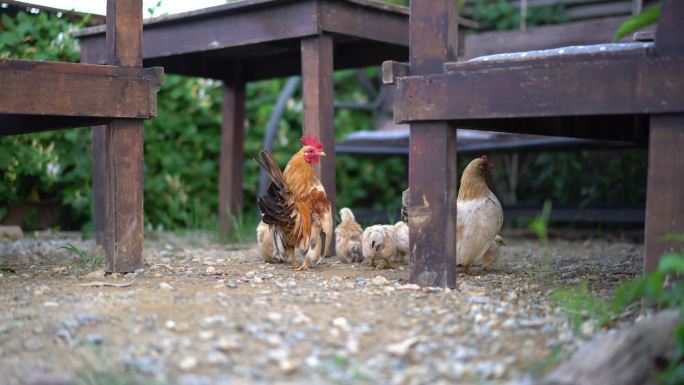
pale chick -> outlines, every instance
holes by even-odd
[[[342,208],[340,211],[341,223],[335,228],[335,240],[336,254],[342,262],[347,263],[362,262],[363,260],[361,241],[363,231],[360,225],[355,220],[355,218],[352,212],[349,208]]]
[[[502,237],[496,238],[503,225],[503,212],[500,202],[488,187],[485,180],[485,172],[494,168],[485,155],[470,162],[464,171],[461,180],[457,201],[457,263],[466,267],[475,264],[486,266],[492,263],[498,256],[498,250],[503,242]]]
[[[257,241],[258,248],[261,258],[268,263],[280,263],[285,262],[282,255],[275,252],[273,230],[270,225],[268,225],[260,221],[256,229]]]
[[[396,250],[397,252],[395,256],[396,261],[400,263],[406,263],[409,251],[409,229],[407,224],[403,221],[399,221],[394,225],[394,229],[396,237]]]
[[[396,243],[396,233],[393,225],[374,225],[365,229],[362,236],[362,249],[364,258],[369,259],[371,267],[375,267],[378,260],[385,261],[384,268],[394,268],[391,261],[395,256],[397,252]]]

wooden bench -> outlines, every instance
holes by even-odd
[[[456,278],[455,247],[455,206],[457,187],[455,126],[462,127],[521,133],[648,142],[649,156],[645,229],[645,271],[656,268],[660,254],[679,245],[662,239],[668,233],[684,232],[684,78],[681,74],[684,64],[684,1],[664,0],[654,45],[598,46],[588,50],[562,49],[461,62],[456,62],[457,43],[456,0],[436,0],[428,2],[412,2],[410,67],[401,69],[395,64],[386,64],[387,77],[401,70],[406,74],[392,79],[396,86],[395,121],[411,124],[409,182],[411,193],[410,222],[411,256],[410,281],[421,285],[454,287]]]
[[[96,171],[94,177],[103,179],[105,208],[104,228],[105,232],[104,243],[106,255],[105,270],[111,272],[129,272],[142,267],[143,231],[143,120],[156,116],[156,93],[163,78],[163,70],[159,68],[142,69],[142,0],[107,0],[107,65],[83,64],[0,59],[0,135],[10,135],[100,124],[106,124],[102,147],[94,149],[94,155],[101,155],[105,161],[106,167],[101,174]]]

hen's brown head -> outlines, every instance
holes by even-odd
[[[300,141],[304,147],[302,149],[304,158],[307,163],[314,164],[318,163],[321,157],[326,155],[323,151],[323,145],[319,142],[317,138],[312,136],[303,136]]]

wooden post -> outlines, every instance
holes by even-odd
[[[219,192],[219,211],[220,231],[222,236],[226,236],[232,231],[232,215],[239,215],[242,209],[243,195],[244,140],[245,83],[237,76],[224,82],[224,99],[222,107],[223,117],[221,136],[220,159]]]
[[[92,178],[93,200],[93,209],[92,213],[93,217],[94,233],[96,244],[104,247],[105,242],[106,190],[106,168],[105,141],[106,125],[91,126],[92,144]],[[88,45],[81,45],[81,63],[95,64],[95,58]]]
[[[130,272],[142,267],[142,257],[144,236],[143,207],[143,121],[135,119],[114,119],[108,127],[104,129],[104,137],[106,177],[105,249],[106,255],[105,272]],[[107,63],[111,65],[138,67],[142,67],[142,0],[107,0]]]
[[[410,282],[423,286],[456,287],[456,207],[457,183],[456,128],[447,123],[411,123],[410,128],[409,176],[410,197],[409,220],[410,244]],[[457,17],[457,1],[453,0],[411,1],[410,32],[410,72],[413,76],[442,72],[443,62],[456,60],[458,50]]]
[[[684,233],[684,114],[677,115],[655,115],[650,117],[650,131],[645,233],[645,253],[644,268],[645,272],[651,272],[656,269],[661,255],[665,252],[681,248],[682,243],[662,240],[663,236],[670,233]]]
[[[680,243],[662,240],[667,233],[684,233],[684,113],[674,115],[650,115],[649,150],[645,234],[645,250],[644,271],[650,272],[656,269],[662,253],[682,247]],[[684,14],[684,2],[676,0],[664,0],[656,35],[656,52],[659,57],[684,53],[684,26],[680,23]]]
[[[337,213],[336,204],[335,149],[334,115],[333,98],[333,43],[332,36],[325,34],[302,39],[301,44],[304,126],[304,134],[316,136],[324,146],[326,157],[322,158],[321,162],[315,166],[315,170],[323,185],[333,210],[333,223]],[[330,253],[334,253],[334,238],[331,244]]]

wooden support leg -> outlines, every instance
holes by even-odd
[[[334,125],[333,89],[333,43],[331,35],[322,35],[302,39],[301,44],[304,120],[304,134],[316,136],[324,146],[326,157],[322,158],[321,162],[315,166],[316,173],[319,177],[324,187],[333,209],[333,228],[336,214],[335,138]],[[329,254],[334,253],[334,238],[330,248]]]
[[[449,287],[454,288],[456,284],[456,208],[457,184],[456,128],[446,123],[413,123],[410,130],[409,179],[410,194],[409,221],[410,257],[410,282],[423,286]]]
[[[239,80],[224,80],[223,122],[222,127],[220,152],[221,156],[219,182],[219,213],[220,231],[222,236],[228,235],[232,229],[232,220],[231,216],[240,214],[242,209],[243,191],[242,187],[244,162],[244,120],[245,98],[245,84]]]
[[[93,204],[94,236],[97,245],[105,246],[106,199],[107,179],[105,137],[108,126],[104,125],[100,125],[92,127],[92,172]]]
[[[656,270],[661,254],[683,247],[681,243],[662,240],[663,236],[670,233],[684,233],[684,114],[678,115],[659,115],[651,116],[650,123],[649,155],[648,172],[645,233],[645,254],[644,269],[646,273]]]
[[[113,121],[106,130],[106,139],[105,143],[106,151],[107,197],[105,230],[105,246],[106,256],[105,271],[110,272],[131,272],[142,267],[142,258],[144,235],[143,206],[143,121],[118,119]]]
[[[105,246],[106,257],[105,268],[106,272],[130,272],[142,267],[142,257],[144,238],[143,203],[143,120],[114,119],[105,131],[106,197]],[[107,62],[112,65],[138,67],[142,67],[142,0],[107,0]]]

